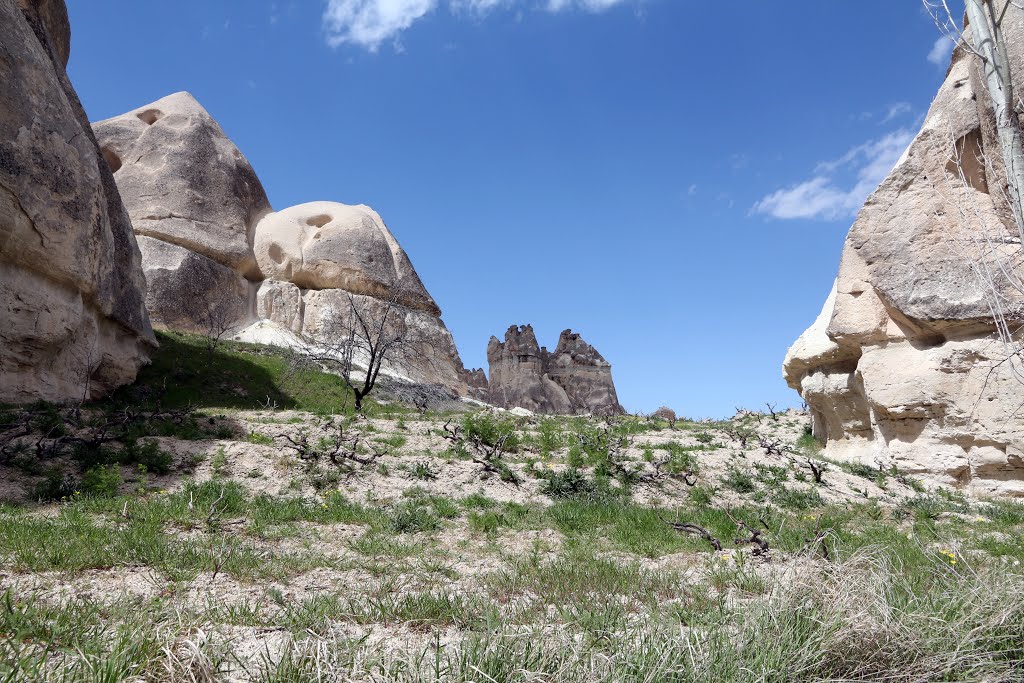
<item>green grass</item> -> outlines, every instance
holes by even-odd
[[[294,409],[323,414],[351,412],[353,402],[351,392],[339,376],[308,370],[290,371],[287,351],[277,347],[224,341],[212,352],[207,352],[205,336],[174,332],[156,332],[160,347],[153,357],[151,364],[141,371],[135,384],[117,391],[107,402],[115,404],[131,404],[162,394],[162,405],[166,408],[181,408],[186,407],[232,409],[255,409],[263,405],[275,405],[280,409]],[[363,406],[368,415],[388,410],[371,400]]]

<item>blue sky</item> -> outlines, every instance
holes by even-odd
[[[738,406],[797,405],[800,399],[781,380],[780,364],[789,345],[816,316],[835,276],[843,240],[857,208],[907,145],[945,73],[949,50],[916,0],[744,2],[726,3],[683,0],[179,0],[173,3],[67,0],[72,23],[71,77],[92,120],[117,115],[179,90],[191,91],[253,163],[276,210],[315,199],[369,204],[382,214],[441,307],[467,366],[486,366],[485,343],[514,323],[532,322],[542,344],[554,345],[562,328],[576,329],[611,361],[620,398],[627,409],[649,411],[664,403],[689,416],[724,416]]]

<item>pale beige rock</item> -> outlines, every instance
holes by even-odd
[[[79,399],[98,396],[132,380],[156,344],[143,303],[145,288],[138,249],[124,207],[75,92],[64,71],[70,40],[64,3],[56,0],[0,0],[0,317],[0,402]]]
[[[263,187],[248,161],[208,112],[188,92],[178,92],[122,115],[92,124],[130,215],[136,233],[181,246],[229,267],[251,280],[261,279],[252,250],[253,234],[257,223],[271,208]]]
[[[404,317],[404,323],[411,331],[408,338],[416,340],[416,352],[403,359],[400,364],[386,363],[385,369],[391,374],[417,383],[442,385],[455,391],[460,395],[466,395],[468,391],[464,376],[464,369],[452,336],[440,318],[421,310],[399,306],[398,313]],[[350,309],[348,297],[350,293],[339,289],[305,290],[302,294],[302,335],[314,340],[339,328],[338,319],[344,319]],[[354,294],[356,303],[370,319],[377,320],[382,317],[386,302],[372,297]]]
[[[284,328],[296,333],[301,333],[303,327],[304,303],[301,290],[292,283],[273,280],[266,280],[260,283],[256,296],[256,314],[259,319],[271,320]]]
[[[826,441],[829,455],[888,466],[892,464],[936,482],[986,494],[1024,495],[1024,415],[1020,409],[1024,388],[1000,362],[1006,355],[996,341],[985,291],[971,270],[972,247],[957,234],[978,233],[981,220],[1006,232],[1007,251],[1020,253],[1002,194],[996,190],[1006,182],[988,108],[989,98],[970,53],[959,50],[918,135],[891,173],[867,201],[847,237],[836,284],[817,321],[791,346],[783,367],[788,384],[800,392],[811,408],[815,434]],[[1013,63],[1024,69],[1024,10],[1010,6],[1004,25]],[[1024,321],[1021,295],[1007,287],[1003,293],[1007,309]],[[955,146],[963,152],[964,184],[950,161]],[[1014,72],[1017,88],[1024,87],[1024,70]],[[990,160],[988,170],[980,160],[982,154]]]
[[[291,282],[304,289],[318,290],[333,289],[384,299],[394,296],[404,305],[439,317],[441,311],[426,290],[405,253],[377,213],[365,205],[351,206],[334,202],[310,202],[270,214],[261,220],[256,229],[254,248],[259,267],[266,278]]]

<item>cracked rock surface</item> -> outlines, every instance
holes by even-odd
[[[81,104],[65,72],[70,41],[66,9],[62,0],[0,0],[0,321],[0,402],[79,399],[98,396],[132,380],[156,343],[144,304],[145,285],[139,252],[130,221]]]

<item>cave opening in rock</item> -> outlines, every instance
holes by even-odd
[[[159,109],[148,109],[137,114],[137,117],[147,125],[153,125],[165,115]]]
[[[122,160],[114,151],[107,147],[103,147],[101,151],[103,158],[110,169],[112,173],[116,173],[122,166]]]
[[[331,216],[324,214],[313,216],[306,220],[306,225],[314,227],[322,227],[328,223],[331,222],[332,218]]]
[[[960,178],[969,186],[975,190],[987,194],[989,190],[987,183],[985,159],[980,129],[976,129],[956,141],[952,156],[947,162],[945,169],[948,174],[954,177]]]

